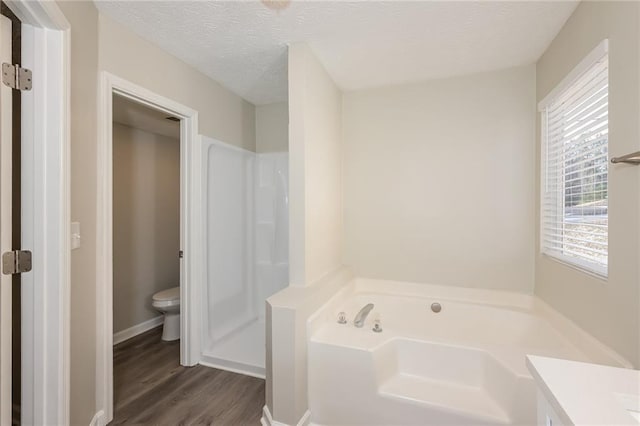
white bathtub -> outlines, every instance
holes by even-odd
[[[312,423],[322,425],[436,425],[535,424],[536,394],[534,383],[525,365],[525,355],[530,354],[627,367],[630,363],[597,341],[535,297],[505,292],[360,279],[355,279],[312,316],[308,324],[308,346],[309,401]],[[353,326],[354,315],[368,302],[375,305],[363,328]],[[373,320],[380,319],[383,331],[379,333],[372,332]],[[340,311],[347,312],[348,324],[338,324],[337,320]],[[430,307],[434,301],[442,305],[441,313],[434,313]]]

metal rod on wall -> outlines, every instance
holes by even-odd
[[[636,165],[640,164],[640,151],[636,151],[638,152],[631,153],[623,156],[617,157],[612,157],[610,161],[614,164],[621,163],[636,164]]]

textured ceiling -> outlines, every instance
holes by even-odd
[[[354,90],[492,70],[533,63],[540,57],[577,5],[577,1],[512,1],[502,2],[480,1],[321,1],[293,0],[286,9],[278,11],[267,9],[261,1],[96,1],[99,10],[203,72],[254,104],[264,104],[287,100],[287,72],[286,45],[295,42],[308,42],[335,81],[344,90]]]

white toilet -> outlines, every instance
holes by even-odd
[[[169,289],[161,291],[153,295],[153,299],[152,306],[157,310],[164,314],[164,320],[162,340],[167,341],[173,341],[180,338],[180,287],[174,287]]]

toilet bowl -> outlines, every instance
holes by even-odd
[[[173,341],[180,338],[180,287],[174,287],[159,292],[153,295],[152,305],[155,309],[164,314],[164,318],[162,340],[167,341]]]

